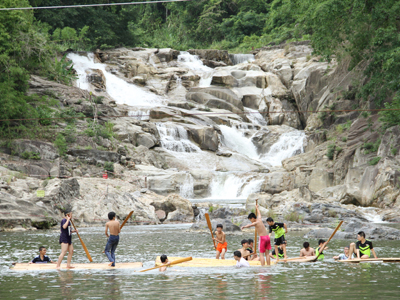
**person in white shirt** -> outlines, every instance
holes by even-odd
[[[340,254],[340,255],[332,257],[336,260],[345,260],[349,259],[349,248],[350,247],[346,246],[344,248],[344,253]],[[351,259],[354,259],[355,257],[353,253],[352,252]]]
[[[243,257],[242,259],[242,255],[240,251],[235,251],[234,254],[234,258],[237,262],[236,267],[250,267],[248,260],[247,262]]]

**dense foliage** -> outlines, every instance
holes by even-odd
[[[0,11],[0,110],[4,118],[21,118],[50,114],[42,104],[48,100],[26,95],[28,74],[38,74],[60,82],[69,83],[72,78],[67,69],[71,66],[64,60],[56,57],[56,53],[67,50],[89,50],[122,46],[169,47],[182,50],[190,48],[218,48],[244,52],[268,44],[288,41],[310,39],[315,52],[329,60],[333,57],[351,59],[350,69],[364,62],[366,79],[357,86],[355,97],[373,101],[376,107],[400,108],[400,102],[398,94],[400,79],[398,75],[400,64],[400,2],[396,0],[235,0],[196,0],[189,2],[163,3],[140,5],[97,7],[29,11]],[[2,0],[0,7],[37,6],[49,6],[119,2],[110,0]],[[382,119],[388,127],[400,123],[400,113],[393,111],[382,113]],[[10,125],[6,122],[1,122],[0,129]],[[386,102],[392,98],[396,100],[390,104]]]

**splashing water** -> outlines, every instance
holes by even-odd
[[[168,150],[178,152],[190,152],[188,153],[197,152],[201,152],[201,149],[189,140],[187,132],[182,126],[178,125],[168,122],[164,123],[156,123],[157,129],[159,133],[162,147]]]
[[[236,174],[226,173],[221,173],[217,172],[214,176],[209,188],[210,190],[210,199],[246,199],[251,193],[255,193],[260,191],[261,186],[264,180],[259,178],[258,179],[253,175],[244,175],[240,176]]]
[[[148,106],[152,107],[164,104],[166,99],[144,90],[136,85],[129,83],[106,70],[106,65],[101,63],[94,63],[94,54],[89,52],[87,56],[82,56],[71,52],[67,57],[73,61],[73,67],[76,71],[78,76],[77,85],[82,89],[92,91],[92,85],[87,81],[88,70],[93,69],[101,70],[106,79],[106,89],[108,94],[119,104],[126,104],[132,106]]]
[[[242,63],[251,62],[255,60],[254,55],[252,54],[230,54],[229,56],[231,60],[234,65]]]
[[[260,111],[252,109],[245,107],[244,108],[245,112],[247,112],[246,116],[254,125],[267,126],[268,124],[267,122],[259,112]]]
[[[180,186],[180,196],[187,199],[189,198],[189,199],[194,197],[194,180],[191,174],[189,173],[187,173],[184,181],[183,182]]]
[[[222,133],[222,143],[227,147],[250,158],[254,159],[258,159],[259,156],[256,148],[249,138],[245,137],[242,132],[235,128],[229,127],[225,125],[219,125],[220,129]]]
[[[192,55],[188,52],[184,51],[181,51],[179,56],[178,57],[178,63],[184,67],[185,67],[193,71],[192,72],[201,77],[199,85],[201,87],[208,87],[211,85],[212,77],[214,70],[204,65],[202,61],[196,55]]]
[[[306,137],[305,133],[303,131],[295,130],[294,131],[283,133],[279,138],[277,142],[271,146],[269,152],[261,156],[260,159],[263,162],[269,163],[273,166],[281,166],[281,162],[285,159],[304,152],[304,144]]]

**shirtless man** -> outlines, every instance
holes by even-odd
[[[251,252],[248,249],[249,245],[248,240],[245,239],[241,241],[242,248],[241,248],[237,250],[241,253],[241,257],[245,259],[246,260],[248,260],[250,256]]]
[[[116,221],[116,216],[115,212],[111,212],[107,215],[110,221],[106,223],[105,230],[105,234],[108,238],[108,240],[105,249],[105,253],[109,260],[110,261],[109,266],[115,267],[115,251],[119,242],[120,225],[118,221]],[[107,233],[109,232],[110,234]]]
[[[250,213],[248,217],[251,223],[245,226],[242,226],[241,229],[248,228],[254,226],[256,229],[258,233],[259,237],[259,247],[260,261],[262,266],[266,265],[265,264],[265,260],[264,255],[266,256],[267,264],[268,265],[270,265],[270,259],[269,250],[271,250],[271,247],[270,238],[265,227],[261,218],[261,214],[258,207],[258,204],[256,204],[257,217],[254,213]]]
[[[311,247],[310,246],[308,242],[304,242],[303,245],[304,248],[300,250],[300,257],[315,256],[315,250]]]
[[[166,255],[165,254],[160,256],[160,260],[163,265],[161,266],[160,266],[159,270],[160,272],[164,272],[168,269],[167,268],[170,264],[170,263]]]
[[[59,241],[61,245],[61,253],[58,259],[56,268],[59,269],[63,259],[66,253],[68,252],[67,263],[67,269],[74,268],[71,264],[71,263],[73,252],[72,238],[71,233],[78,232],[77,230],[72,230],[70,221],[72,218],[72,213],[70,212],[65,212],[65,217],[62,219],[60,228],[61,230]]]
[[[219,258],[221,254],[221,259],[225,259],[225,254],[227,250],[227,246],[226,237],[225,233],[222,231],[223,227],[223,225],[222,224],[218,224],[215,232],[216,238],[213,239],[219,244],[217,244],[216,255],[216,259],[220,259]]]

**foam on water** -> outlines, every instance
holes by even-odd
[[[267,126],[268,124],[266,120],[263,117],[258,110],[251,109],[246,107],[244,107],[245,112],[247,112],[246,116],[254,125]]]
[[[188,153],[196,152],[200,152],[201,150],[200,148],[189,140],[188,135],[186,129],[179,125],[169,122],[164,123],[156,123],[157,129],[160,135],[160,139],[162,147],[168,150],[176,152],[190,152]]]
[[[202,87],[207,87],[211,85],[212,77],[214,70],[211,68],[204,65],[202,61],[198,58],[198,56],[190,54],[190,53],[185,51],[181,51],[179,56],[178,57],[178,63],[182,66],[187,68],[191,70],[197,75],[199,75],[201,79],[200,80],[199,86]]]
[[[250,62],[255,61],[255,58],[253,54],[231,54],[229,55],[231,60],[234,65],[242,63]]]
[[[76,71],[78,76],[77,86],[88,91],[94,91],[93,87],[87,79],[88,71],[91,69],[96,69],[101,70],[105,77],[106,81],[106,92],[119,104],[124,104],[132,106],[144,106],[151,107],[163,105],[165,103],[165,99],[159,96],[145,90],[133,84],[129,83],[106,70],[107,65],[105,64],[94,62],[94,53],[89,53],[85,56],[79,55],[71,52],[67,57],[73,62],[73,67]]]
[[[219,125],[222,133],[222,143],[227,147],[252,159],[258,159],[258,155],[257,150],[255,146],[251,141],[251,139],[247,138],[242,132],[235,128],[224,125]]]

